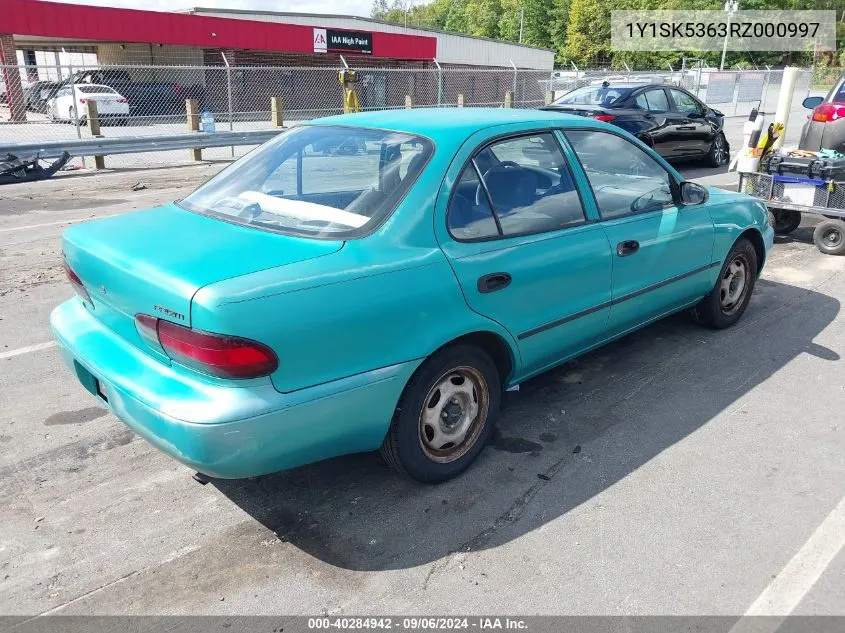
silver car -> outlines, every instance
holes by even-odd
[[[817,151],[821,149],[833,149],[845,153],[845,73],[838,80],[826,97],[807,97],[803,102],[804,107],[813,111],[803,128],[799,145],[800,149],[812,151]]]

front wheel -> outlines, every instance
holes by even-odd
[[[719,132],[715,137],[711,145],[707,155],[707,162],[710,167],[719,167],[727,163],[729,159],[728,145],[725,137],[723,133]]]
[[[723,329],[736,323],[742,316],[750,300],[756,280],[758,268],[757,254],[753,245],[746,238],[740,238],[734,245],[726,258],[714,287],[708,295],[692,309],[691,313],[694,320],[699,323],[717,329]]]
[[[488,354],[477,347],[466,345],[456,345],[443,349],[424,362],[411,378],[401,397],[389,430],[380,450],[387,463],[396,470],[424,483],[439,483],[456,476],[468,468],[477,457],[490,437],[501,398],[501,379],[497,368]]]
[[[845,222],[838,219],[827,219],[816,226],[813,236],[814,242],[820,252],[827,254],[834,255],[845,255]]]

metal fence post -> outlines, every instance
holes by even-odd
[[[514,94],[512,91],[508,91],[505,93],[504,104],[504,108],[514,108]]]
[[[412,95],[405,95],[405,103],[404,107],[407,109],[413,108],[413,100],[411,96]]]
[[[441,107],[443,100],[443,80],[442,69],[436,58],[434,58],[433,61],[436,66],[437,70],[437,105]]]
[[[513,69],[513,89],[511,95],[511,105],[509,106],[507,104],[507,93],[506,96],[506,103],[505,107],[513,107],[514,98],[517,93],[517,77],[518,71],[516,66],[512,60],[509,60],[511,65]]]
[[[460,93],[457,96],[457,107],[461,107],[460,108],[464,107],[465,103],[465,98],[464,94]]]
[[[233,132],[233,99],[232,82],[231,67],[226,57],[225,52],[221,51],[221,55],[224,61],[226,67],[227,85],[228,108],[229,130]],[[234,145],[230,149],[231,155],[234,159]]]

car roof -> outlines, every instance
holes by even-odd
[[[309,124],[328,125],[341,125],[383,129],[405,132],[434,138],[448,134],[459,134],[465,137],[490,127],[518,123],[544,125],[552,124],[556,127],[564,127],[576,125],[580,127],[603,127],[607,125],[587,118],[533,109],[454,107],[444,108],[423,108],[384,110],[332,116],[310,121]]]

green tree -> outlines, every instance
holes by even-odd
[[[607,9],[606,3],[602,0],[572,0],[569,10],[569,17],[567,26],[565,56],[580,65],[587,65],[610,61],[611,57],[610,36],[610,13]]]

